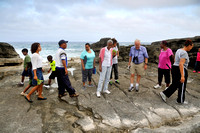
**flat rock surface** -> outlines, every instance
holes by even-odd
[[[141,78],[141,83],[139,92],[131,91],[133,92],[128,92],[128,88],[130,84],[129,77],[130,77],[129,70],[126,69],[127,63],[125,62],[119,62],[119,77],[120,85],[113,83],[112,87],[109,84],[110,95],[102,93],[101,98],[96,98],[96,90],[99,78],[99,72],[95,75],[93,75],[92,80],[94,87],[86,87],[86,89],[82,89],[82,78],[80,64],[76,63],[70,66],[76,69],[73,72],[73,76],[69,73],[72,85],[80,96],[77,98],[70,98],[68,95],[59,100],[57,96],[58,95],[57,86],[54,82],[50,89],[43,88],[44,96],[48,98],[46,101],[38,101],[36,96],[34,93],[32,96],[33,103],[28,103],[20,94],[28,83],[28,79],[26,79],[25,86],[20,88],[17,84],[20,80],[21,76],[17,72],[22,69],[16,67],[16,74],[8,74],[0,80],[0,132],[4,133],[17,132],[21,133],[32,132],[44,132],[61,133],[70,132],[74,133],[89,132],[115,132],[148,133],[157,132],[155,133],[174,132],[182,133],[191,132],[200,132],[200,74],[193,73],[189,69],[189,82],[187,86],[186,97],[188,104],[186,105],[182,105],[176,104],[177,92],[164,103],[160,97],[159,92],[165,89],[165,85],[163,84],[161,89],[153,89],[153,87],[157,82],[157,65],[151,64],[146,72],[145,76]],[[45,83],[48,79],[48,76],[45,76]],[[13,67],[12,71],[14,72],[15,68]]]

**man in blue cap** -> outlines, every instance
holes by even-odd
[[[58,91],[59,89],[58,97],[60,98],[66,95],[67,95],[65,91],[65,89],[66,89],[70,96],[71,97],[78,97],[78,94],[75,93],[75,89],[73,87],[72,89],[71,83],[68,76],[67,63],[67,56],[65,50],[67,47],[67,45],[68,41],[62,40],[61,40],[57,43],[59,44],[59,48],[56,53],[55,57],[56,67],[57,78],[58,84]]]

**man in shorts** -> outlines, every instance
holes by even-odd
[[[137,78],[135,88],[136,92],[140,91],[139,90],[139,86],[140,80],[142,75],[144,75],[144,71],[147,69],[148,59],[149,58],[148,55],[146,48],[140,44],[140,40],[135,40],[135,46],[132,46],[130,50],[129,57],[129,61],[128,66],[130,69],[131,76],[130,77],[130,86],[128,90],[130,92],[134,90],[134,78],[135,74],[137,74]]]
[[[28,49],[24,48],[23,50],[22,48],[22,52],[25,57],[24,60],[24,69],[22,73],[22,75],[21,82],[17,85],[21,86],[24,86],[24,81],[25,77],[28,77],[30,75],[31,71],[31,59],[29,55],[28,54]]]

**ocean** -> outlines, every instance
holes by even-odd
[[[69,58],[74,57],[79,58],[82,52],[85,48],[85,43],[87,42],[69,42],[67,45],[66,53]],[[43,62],[47,62],[47,56],[50,55],[55,56],[55,53],[59,46],[58,47],[58,42],[40,42],[42,50],[41,49],[40,55],[42,56],[43,60]],[[31,45],[34,42],[7,42],[10,44],[14,47],[16,51],[20,56],[21,58],[25,58],[24,57],[21,51],[23,48],[27,48],[29,50],[29,54],[30,56],[32,55],[30,51]],[[133,42],[119,42],[119,45],[122,46],[127,46],[133,44]],[[151,44],[149,43],[141,43],[144,44]],[[88,42],[91,44],[94,42]]]

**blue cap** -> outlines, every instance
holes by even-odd
[[[57,43],[60,45],[64,43],[68,43],[68,41],[62,40],[61,40]]]

